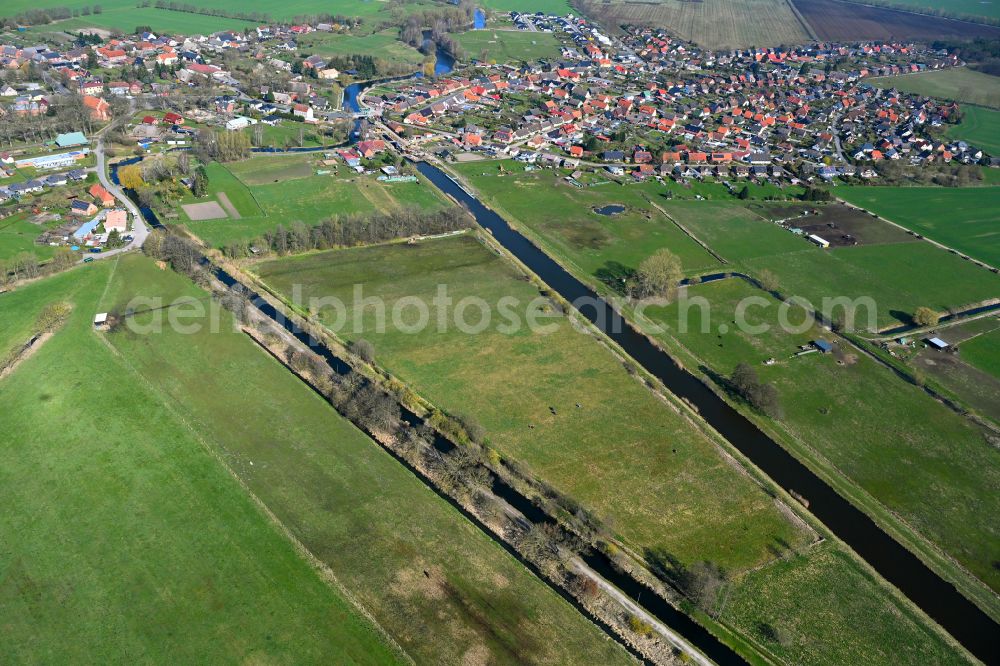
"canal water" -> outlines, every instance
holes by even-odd
[[[941,625],[975,655],[987,663],[1000,662],[1000,631],[991,618],[882,530],[867,516],[839,495],[828,485],[706,386],[702,381],[682,368],[667,354],[623,320],[609,304],[524,237],[444,172],[431,164],[422,161],[416,165],[418,170],[441,190],[468,207],[479,224],[491,232],[503,246],[612,339],[649,372],[660,379],[671,392],[695,406],[701,416],[781,487],[797,492],[809,501],[809,510],[883,576]]]

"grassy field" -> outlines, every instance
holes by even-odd
[[[712,0],[704,2],[685,2],[681,0],[659,0],[655,2],[636,2],[616,1],[607,3],[596,0],[582,0],[580,6],[587,15],[609,25],[633,24],[664,27],[680,37],[713,49],[800,43],[808,41],[809,35],[786,0]]]
[[[56,30],[74,32],[87,28],[98,28],[108,30],[119,30],[126,34],[132,34],[137,26],[149,26],[159,33],[192,35],[197,34],[205,35],[224,30],[241,30],[254,27],[258,24],[248,21],[159,9],[154,7],[138,8],[132,1],[117,7],[115,2],[110,3],[104,2],[102,13],[62,20],[49,24],[30,27],[32,33],[49,32]],[[12,10],[6,2],[2,12],[6,15],[15,14],[25,9]],[[60,2],[52,2],[51,6],[71,6],[70,2]],[[40,3],[31,3],[29,8],[37,8]]]
[[[1000,108],[1000,78],[973,70],[967,67],[922,72],[892,77],[868,79],[869,83],[884,88],[894,88],[901,91],[988,107]]]
[[[836,192],[840,198],[874,212],[898,224],[994,266],[1000,266],[1000,230],[995,223],[1000,217],[1000,188],[992,187],[972,188],[908,187],[903,188],[877,187],[839,187]]]
[[[265,156],[226,165],[210,165],[208,200],[214,199],[219,191],[226,192],[241,214],[248,211],[241,219],[222,219],[190,222],[179,207],[179,220],[209,245],[220,246],[239,240],[251,240],[281,224],[287,226],[298,221],[312,226],[331,216],[355,213],[387,212],[394,209],[407,208],[430,209],[446,205],[443,196],[422,179],[416,183],[381,183],[372,175],[359,175],[342,167],[336,174],[316,175],[312,158],[283,156],[279,157]],[[238,201],[229,190],[240,192]],[[183,203],[200,201],[192,198]],[[252,212],[255,205],[261,213]]]
[[[423,56],[415,49],[399,41],[398,30],[391,29],[367,35],[345,35],[317,32],[305,35],[297,39],[297,44],[302,55],[342,56],[346,55],[365,54],[396,63],[411,63],[416,66],[422,62]]]
[[[481,3],[485,9],[496,11],[544,12],[543,13],[563,16],[576,12],[566,0],[485,0]]]
[[[946,129],[946,134],[949,138],[963,140],[993,156],[1000,155],[1000,111],[966,104],[962,109],[963,117],[959,125],[949,125]]]
[[[774,427],[794,448],[814,452],[921,533],[950,553],[994,589],[1000,588],[1000,575],[992,565],[997,535],[988,518],[1000,510],[1000,498],[986,490],[1000,484],[994,451],[986,444],[985,432],[850,346],[839,343],[834,354],[792,357],[799,347],[817,339],[835,340],[817,324],[794,332],[779,325],[779,302],[772,298],[745,311],[748,326],[767,325],[767,332],[755,334],[750,327],[733,326],[740,302],[762,293],[742,280],[734,279],[689,287],[687,297],[706,299],[711,306],[709,313],[693,306],[685,320],[677,303],[665,308],[646,308],[645,315],[670,327],[664,336],[672,348],[680,345],[717,373],[728,376],[740,361],[755,367],[762,380],[776,384],[785,415]],[[798,324],[804,320],[804,313],[792,311],[787,320]],[[762,365],[769,357],[778,360],[771,366]]]
[[[996,18],[1000,18],[1000,5],[990,0],[893,0],[892,4],[910,7],[915,11],[938,10],[943,10],[957,14],[973,16],[982,16]]]
[[[495,164],[469,163],[456,168],[486,200],[548,250],[586,277],[605,281],[631,268],[661,246],[677,254],[688,273],[702,273],[719,269],[748,271],[754,275],[767,268],[778,276],[782,291],[808,299],[816,308],[823,308],[825,298],[871,296],[877,305],[877,328],[908,321],[910,315],[920,304],[942,310],[1000,296],[1000,278],[957,257],[874,220],[867,234],[874,244],[824,250],[762,218],[768,214],[763,205],[735,201],[699,201],[662,198],[664,186],[654,182],[624,186],[611,184],[579,189],[561,182],[552,170],[502,176],[496,175]],[[729,263],[723,265],[650,205],[651,201]],[[596,215],[591,209],[607,204],[626,205],[626,213],[611,217]],[[993,188],[975,188],[981,198]],[[909,189],[895,189],[901,200]],[[854,192],[853,188],[838,188],[838,192]]]
[[[908,322],[913,310],[922,305],[942,311],[1000,295],[1000,280],[993,274],[925,242],[884,243],[822,250],[806,240],[762,219],[737,204],[709,202],[667,202],[663,208],[738,269],[757,275],[766,268],[776,274],[781,293],[803,297],[816,308],[829,314],[833,311],[831,301],[824,305],[824,299],[846,297],[852,299],[870,297],[877,306],[875,321],[878,327]],[[867,327],[866,322],[858,322],[858,326]],[[871,224],[882,224],[873,219]]]
[[[498,176],[479,163],[456,166],[485,198],[517,220],[523,221],[545,239],[559,255],[568,259],[584,273],[597,277],[620,272],[622,267],[633,268],[661,247],[667,247],[679,257],[686,272],[699,272],[718,265],[717,261],[650,204],[658,197],[653,190],[643,185],[622,186],[614,183],[585,188],[577,188],[563,181],[559,172],[547,170]],[[594,210],[608,204],[626,206],[625,212],[612,216],[599,215]]]
[[[168,329],[161,334],[137,334],[124,327],[108,337],[140,375],[154,382],[163,404],[172,405],[300,541],[334,573],[339,581],[419,663],[480,659],[492,663],[570,663],[576,661],[619,663],[625,661],[624,652],[435,494],[243,335],[232,331],[224,314],[217,333],[207,328],[188,336]],[[134,293],[169,299],[181,294],[199,298],[203,293],[175,274],[159,271],[151,261],[135,259],[125,278],[114,282],[101,307],[120,312]],[[195,317],[187,322],[209,324],[205,317]],[[135,321],[147,325],[150,314]]]
[[[869,573],[854,566],[843,552],[826,543],[811,550],[809,556],[788,558],[750,574],[732,594],[720,619],[737,627],[786,663],[807,664],[961,663],[961,659],[942,645],[928,628],[922,627],[911,611],[902,604],[887,601],[884,606],[870,604],[870,598],[884,596],[884,587]],[[867,641],[860,643],[839,639],[856,633],[863,626]],[[814,633],[810,625],[818,618],[822,618],[824,633]],[[795,594],[797,589],[807,589],[809,594]],[[886,615],[894,616],[897,621],[885,622]]]
[[[213,161],[205,167],[209,185],[209,196],[202,198],[196,198],[192,194],[181,201],[181,205],[216,200],[217,202],[219,193],[225,194],[233,206],[242,217],[256,217],[263,216],[264,212],[256,202],[249,188],[223,165]],[[179,208],[180,219],[188,223],[192,222],[183,209]]]
[[[704,556],[740,570],[770,558],[767,545],[779,538],[794,544],[802,538],[754,487],[736,479],[725,493],[710,492],[732,476],[732,471],[705,440],[633,380],[623,368],[589,336],[577,332],[562,316],[555,318],[556,330],[548,335],[530,330],[526,324],[510,336],[496,330],[499,318],[478,335],[464,333],[451,322],[442,333],[437,325],[412,335],[390,325],[383,334],[373,331],[375,310],[366,310],[360,321],[339,332],[347,338],[364,337],[372,341],[382,363],[443,409],[473,414],[486,428],[493,443],[505,454],[519,459],[571,496],[616,519],[619,532],[632,544],[663,546],[686,562]],[[456,303],[471,295],[496,305],[503,296],[513,296],[525,307],[539,293],[530,284],[517,280],[513,269],[470,236],[411,245],[392,245],[332,252],[275,260],[259,265],[260,276],[271,286],[290,295],[292,284],[301,284],[304,296],[337,296],[351,304],[355,284],[363,284],[364,296],[379,295],[390,307],[405,295],[431,299],[442,283]],[[326,309],[320,318],[329,325],[335,312]],[[572,461],[587,460],[586,474]],[[689,480],[684,484],[667,482],[680,476]],[[704,515],[717,517],[706,523]]]
[[[0,415],[4,435],[0,449],[0,500],[5,508],[0,518],[5,543],[0,553],[0,653],[12,662],[105,663],[120,660],[155,662],[171,659],[192,662],[320,663],[334,654],[347,663],[383,663],[397,660],[378,633],[308,565],[203,446],[199,434],[189,428],[183,408],[167,407],[150,383],[132,373],[128,361],[115,353],[90,330],[108,280],[129,281],[149,276],[109,261],[86,266],[0,296],[0,345],[6,348],[22,340],[44,304],[63,299],[75,305],[69,323],[10,376],[0,381]],[[152,284],[135,283],[133,289],[156,289]]]
[[[33,254],[41,260],[49,259],[54,254],[54,248],[46,245],[37,245],[34,241],[45,229],[45,225],[37,225],[28,221],[26,214],[20,213],[0,220],[0,262],[10,259],[24,251]]]
[[[612,521],[616,531],[638,550],[657,545],[687,562],[700,559],[724,561],[734,576],[734,595],[758,574],[745,574],[752,563],[775,562],[773,553],[805,552],[806,564],[812,561],[811,549],[801,550],[805,535],[784,520],[769,501],[671,410],[654,399],[591,339],[555,316],[556,330],[544,335],[522,330],[512,334],[497,332],[494,324],[475,336],[454,329],[441,332],[436,324],[411,335],[391,326],[384,334],[372,330],[376,308],[370,305],[364,310],[362,332],[339,331],[348,338],[364,337],[374,343],[378,361],[440,407],[471,415],[485,425],[491,445],[528,465],[540,477]],[[268,283],[286,292],[299,283],[305,295],[337,296],[350,303],[355,284],[362,284],[364,297],[382,296],[389,312],[402,297],[417,296],[429,302],[442,284],[455,302],[474,294],[493,304],[504,295],[525,303],[537,293],[531,285],[518,279],[508,265],[467,236],[410,246],[400,244],[291,257],[259,264],[259,272]],[[866,654],[897,653],[904,661],[919,662],[918,655],[935,655],[944,662],[957,659],[915,616],[872,584],[841,589],[842,600],[812,615],[775,620],[795,641],[794,655],[845,643]],[[807,582],[782,573],[764,593],[796,608],[811,608],[815,595]],[[851,581],[864,577],[857,564],[842,556],[825,566],[832,580]],[[754,608],[732,607],[733,615],[723,620],[749,633],[766,616]],[[865,608],[867,623],[855,622],[853,608]],[[319,318],[331,325],[333,312],[324,309]],[[345,328],[355,330],[350,307]],[[754,598],[767,606],[768,597]]]
[[[1000,330],[993,331],[977,337],[962,344],[961,349],[962,360],[1000,379]]]
[[[532,61],[543,59],[559,58],[560,54],[559,43],[551,33],[528,32],[524,31],[481,30],[467,32],[458,36],[458,41],[469,57],[489,62]]]

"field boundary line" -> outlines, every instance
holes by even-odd
[[[799,21],[808,37],[812,40],[817,41],[821,41],[809,22],[808,22],[795,5],[794,0],[786,0],[787,3],[792,13]]]
[[[159,401],[192,435],[202,447],[235,481],[262,513],[271,525],[283,536],[287,539],[299,556],[308,563],[324,582],[335,589],[367,620],[397,654],[408,663],[415,665],[415,661],[395,639],[355,597],[341,582],[331,568],[314,555],[252,490],[218,452],[206,440],[193,424],[175,409],[167,395],[144,376],[131,362],[125,354],[116,348],[106,336],[95,331],[95,335],[109,350]]]

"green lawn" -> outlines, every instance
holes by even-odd
[[[286,227],[298,221],[312,227],[330,216],[357,213],[388,212],[394,210],[439,208],[446,205],[443,195],[421,178],[417,183],[381,183],[372,175],[360,175],[341,167],[335,174],[315,175],[315,167],[305,158],[256,157],[244,162],[211,166],[215,169],[209,172],[209,187],[212,197],[219,191],[225,191],[239,211],[252,213],[240,219],[225,219],[190,221],[179,207],[180,221],[209,245],[220,247],[239,240],[252,240],[281,224]],[[239,193],[239,201],[229,192],[230,188]],[[253,214],[254,205],[262,212]]]
[[[303,55],[339,56],[363,54],[398,63],[410,63],[418,66],[423,61],[423,56],[420,52],[399,40],[398,29],[389,29],[367,35],[346,35],[316,32],[297,38],[298,51]]]
[[[1000,330],[995,330],[965,342],[961,346],[961,356],[962,360],[1000,379]]]
[[[258,217],[264,215],[264,212],[256,202],[249,188],[228,170],[226,166],[213,161],[205,167],[208,180],[208,196],[201,198],[197,198],[192,195],[187,196],[181,201],[181,205],[211,201],[219,201],[218,197],[219,193],[224,193],[233,206],[242,217]],[[189,224],[191,221],[182,208],[178,207],[180,219]]]
[[[544,13],[564,16],[576,12],[566,0],[485,0],[482,4],[486,9],[501,12],[517,11],[534,13],[540,11]]]
[[[909,6],[918,11],[930,9],[935,10],[943,10],[961,15],[984,16],[1000,19],[1000,5],[989,0],[893,0],[892,4]]]
[[[364,337],[372,341],[382,363],[434,403],[451,412],[470,413],[483,423],[497,449],[522,461],[562,491],[616,521],[618,533],[635,546],[663,546],[687,563],[698,557],[716,560],[738,570],[771,558],[767,546],[777,540],[799,543],[803,536],[774,509],[766,496],[733,472],[706,440],[644,389],[591,336],[578,333],[561,315],[555,318],[556,330],[549,334],[531,331],[526,324],[513,334],[499,333],[500,315],[496,312],[489,328],[478,334],[462,333],[451,318],[442,333],[436,324],[412,335],[390,325],[383,334],[376,333],[376,310],[371,307],[357,323],[348,311],[348,325],[338,333],[348,338]],[[416,296],[430,302],[442,284],[456,303],[467,297],[479,297],[495,307],[503,296],[515,297],[522,307],[514,307],[524,324],[524,307],[539,294],[530,284],[519,280],[511,267],[468,235],[411,246],[399,244],[322,253],[276,260],[258,265],[263,280],[289,295],[294,284],[301,285],[303,296],[336,296],[351,304],[356,283],[362,285],[364,296],[380,296],[390,309],[401,297]],[[336,312],[327,308],[320,319],[331,325]],[[467,321],[476,322],[478,309],[468,309]]]
[[[948,649],[904,604],[888,600],[882,605],[870,604],[871,598],[885,597],[885,588],[867,572],[855,566],[844,553],[828,544],[822,544],[811,551],[808,557],[791,557],[752,573],[732,594],[720,619],[739,628],[786,663],[805,664],[886,664],[965,663],[961,657]],[[862,628],[866,641],[858,642],[843,639]],[[818,621],[823,624],[823,631],[817,633],[812,626]],[[765,630],[765,625],[777,631],[777,641],[772,631]],[[885,622],[888,615],[894,620]],[[809,590],[805,595],[798,590]]]
[[[505,62],[514,61],[533,61],[543,59],[559,58],[561,52],[558,42],[553,34],[549,33],[508,30],[493,30],[487,29],[467,32],[459,35],[458,42],[468,55],[468,57],[487,61]],[[485,50],[486,57],[482,58]]]
[[[710,314],[697,307],[646,308],[645,315],[670,327],[663,337],[671,347],[681,346],[717,373],[728,376],[739,362],[751,363],[763,380],[775,383],[780,395],[785,417],[772,425],[794,451],[814,452],[926,537],[952,555],[996,590],[1000,585],[1000,575],[993,566],[997,536],[989,518],[1000,510],[1000,498],[988,490],[1000,484],[1000,471],[995,463],[995,452],[985,444],[985,432],[850,346],[839,342],[835,355],[814,354],[793,358],[799,347],[816,339],[836,340],[816,325],[794,332],[779,325],[779,303],[772,297],[745,310],[748,327],[736,326],[738,306],[763,293],[739,279],[697,285],[687,290],[687,298],[703,298],[711,305]],[[794,310],[787,319],[797,325],[804,320],[804,312]],[[762,365],[768,357],[778,360],[773,366]],[[756,332],[752,327],[767,325],[766,332]]]
[[[959,125],[947,125],[946,134],[949,138],[963,140],[993,156],[1000,155],[1000,111],[971,105],[967,105],[962,108],[963,117]]]
[[[891,77],[869,79],[868,82],[881,88],[894,88],[898,90],[942,99],[995,108],[1000,107],[1000,78],[964,67],[914,73]]]
[[[317,558],[329,567],[354,599],[358,600],[419,664],[480,659],[492,663],[623,663],[628,659],[621,649],[452,508],[241,333],[232,332],[228,316],[223,316],[218,332],[137,334],[123,328],[108,337],[143,377],[155,382],[162,401],[182,413],[206,442]],[[147,296],[202,295],[178,275],[159,271],[151,261],[136,259],[126,279],[114,282],[101,306],[119,312],[135,292]],[[194,317],[193,323],[209,323],[204,317]],[[138,323],[149,323],[147,314]]]
[[[411,334],[390,325],[383,334],[373,330],[378,307],[367,304],[358,333],[350,306],[339,333],[350,339],[364,337],[374,343],[377,361],[440,407],[475,416],[486,428],[492,446],[528,465],[536,475],[613,521],[614,529],[641,553],[645,546],[660,546],[687,562],[704,558],[726,563],[734,575],[733,596],[770,607],[763,611],[751,605],[728,603],[722,619],[741,632],[752,634],[760,622],[772,618],[772,602],[812,610],[802,617],[789,617],[781,624],[800,646],[788,651],[793,655],[822,653],[825,646],[849,645],[854,652],[875,655],[893,653],[905,662],[918,663],[929,654],[944,662],[959,660],[925,624],[886,591],[867,581],[859,565],[831,544],[821,547],[837,554],[830,562],[814,562],[813,549],[801,549],[805,535],[781,518],[770,502],[670,409],[653,398],[589,337],[576,331],[560,316],[555,316],[556,330],[544,335],[522,329],[512,334],[495,331],[496,321],[478,335],[462,333],[449,323],[444,331],[431,309],[428,329]],[[525,303],[538,293],[530,284],[516,279],[512,269],[469,235],[411,246],[398,244],[290,257],[257,265],[263,279],[286,294],[293,284],[301,285],[304,295],[335,296],[350,304],[356,284],[362,284],[362,297],[382,296],[389,314],[402,297],[416,296],[429,302],[443,284],[456,304],[470,295],[494,304],[504,295]],[[805,553],[804,564],[836,581],[847,582],[836,604],[817,598],[810,581],[781,570],[758,595],[743,585],[759,585],[747,565],[771,560],[764,571],[776,570],[772,553],[789,553],[788,547]],[[336,312],[325,308],[318,316],[332,326]],[[884,641],[888,635],[900,643],[899,650]]]
[[[837,187],[837,195],[845,200],[874,212],[898,224],[994,266],[1000,266],[1000,226],[996,223],[1000,216],[1000,188],[992,187],[954,188],[929,187]]]
[[[844,297],[851,299],[871,298],[875,305],[875,322],[879,328],[909,321],[911,313],[921,304],[941,311],[1000,296],[1000,277],[925,242],[880,243],[824,250],[735,204],[708,202],[667,202],[663,208],[727,260],[732,268],[758,275],[766,268],[777,276],[781,292],[786,295],[803,297],[821,311],[835,314],[833,299]],[[858,321],[859,328],[867,328],[867,321]],[[871,224],[884,224],[873,219]]]
[[[28,222],[26,214],[17,214],[0,220],[0,262],[11,259],[18,254],[25,252],[33,254],[41,260],[49,259],[54,254],[54,248],[46,245],[36,245],[35,240],[45,229],[45,225],[38,225]]]
[[[612,183],[579,189],[563,181],[561,173],[548,170],[497,175],[495,162],[489,163],[459,165],[457,169],[468,179],[490,204],[526,225],[555,253],[568,259],[583,272],[591,276],[602,276],[620,271],[622,267],[634,269],[644,259],[660,248],[667,247],[679,257],[686,272],[699,272],[719,265],[715,259],[649,203],[649,198],[662,205],[667,202],[651,188],[641,185],[624,186]],[[599,215],[594,210],[608,204],[617,204],[627,207],[623,213],[612,216]]]
[[[381,664],[397,660],[377,631],[309,566],[203,446],[201,433],[190,428],[184,407],[167,406],[149,380],[134,374],[127,359],[112,352],[90,328],[108,280],[127,281],[148,276],[148,272],[130,270],[139,259],[118,268],[110,261],[85,266],[0,296],[0,343],[6,348],[23,340],[38,311],[47,303],[67,299],[76,307],[67,325],[0,384],[0,458],[0,530],[5,535],[0,555],[0,648],[7,662],[106,663],[122,660],[200,662],[321,663],[335,655],[343,662]],[[135,289],[157,288],[137,282]]]

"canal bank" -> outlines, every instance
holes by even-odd
[[[628,324],[614,308],[513,228],[443,171],[429,163],[417,163],[418,170],[441,190],[471,211],[479,224],[489,231],[502,246],[597,327],[675,395],[694,407],[702,418],[778,485],[808,499],[811,513],[880,574],[980,659],[988,663],[997,663],[997,625],[991,618],[876,525],[872,520],[765,434],[751,421],[724,401],[699,379],[682,368],[665,352]]]

